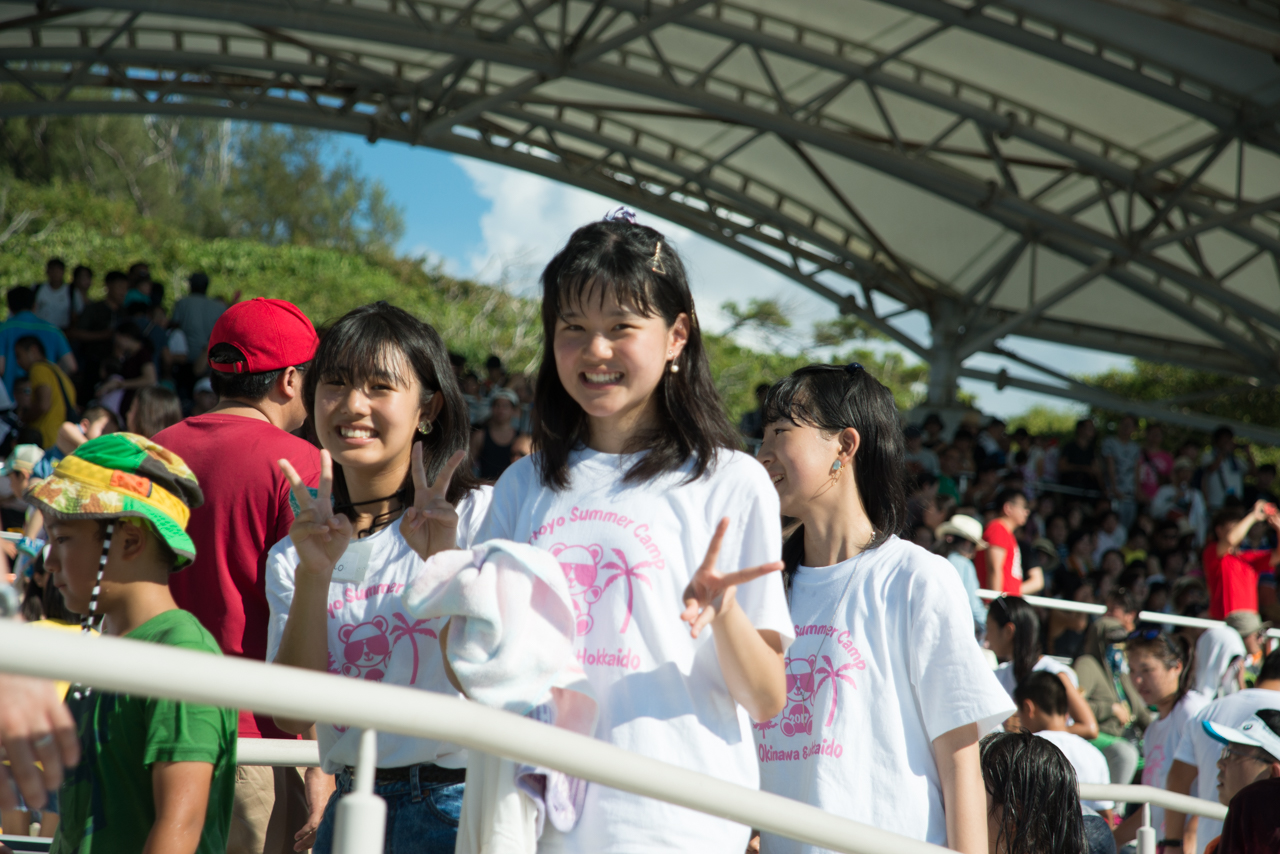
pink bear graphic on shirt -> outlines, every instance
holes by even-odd
[[[592,606],[600,600],[603,590],[596,584],[604,549],[598,545],[582,546],[557,543],[548,550],[557,558],[566,576],[575,611],[577,636],[584,636],[591,631],[594,621],[590,613]]]
[[[816,655],[806,658],[788,658],[786,668],[787,704],[782,713],[781,726],[782,733],[789,737],[800,735],[812,735],[813,719],[809,706],[815,694],[815,670],[817,659]]]
[[[387,675],[385,670],[393,645],[389,636],[389,623],[385,617],[378,616],[367,622],[356,624],[345,624],[339,629],[338,638],[343,645],[343,659],[340,672],[346,676],[380,682]]]

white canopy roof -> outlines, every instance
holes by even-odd
[[[995,349],[1008,333],[1215,370],[1267,384],[1280,382],[1280,158],[1280,4],[1273,0],[728,0],[133,0],[0,2],[0,73],[32,96],[0,104],[0,116],[104,111],[185,114],[295,123],[432,146],[510,165],[602,193],[699,231],[773,267],[891,335],[933,364],[932,398],[945,403],[967,355]],[[929,316],[934,340],[914,341],[893,323],[912,310]]]

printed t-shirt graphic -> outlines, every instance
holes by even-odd
[[[757,785],[758,769],[752,749],[750,719],[728,694],[709,629],[693,640],[681,619],[683,591],[702,562],[719,519],[731,519],[719,560],[720,571],[733,571],[777,560],[781,548],[777,494],[762,466],[743,453],[721,452],[712,473],[686,484],[687,470],[635,485],[621,483],[624,474],[636,458],[579,450],[570,455],[571,486],[560,493],[541,487],[533,457],[516,462],[500,479],[479,539],[505,538],[542,547],[556,556],[569,581],[577,615],[576,653],[601,704],[597,737],[628,750],[747,786]],[[563,840],[567,852],[742,852],[748,841],[748,828],[686,809],[593,785],[589,788],[584,815],[576,829]],[[788,644],[792,629],[777,573],[738,588],[737,601],[757,629],[777,631]]]
[[[327,607],[328,671],[348,677],[419,688],[453,696],[458,695],[446,677],[438,640],[444,619],[417,620],[404,610],[401,596],[424,563],[400,534],[400,520],[351,544],[331,582]],[[268,638],[267,661],[276,659],[295,589],[294,575],[299,561],[291,540],[287,537],[271,549],[267,561],[266,591],[271,610]],[[378,733],[378,768],[394,768],[429,762],[452,768],[466,767],[466,752],[456,745],[435,740]],[[323,769],[330,774],[357,763],[360,731],[338,725],[319,723],[316,729]],[[459,503],[458,548],[470,547],[493,490],[487,486],[469,492]],[[344,561],[354,553],[361,557],[350,566]]]
[[[754,725],[763,789],[816,806],[831,813],[917,839],[945,845],[946,829],[939,778],[931,746],[934,738],[972,722],[984,733],[1013,713],[1014,705],[987,665],[973,636],[973,624],[962,582],[946,560],[893,536],[882,545],[831,567],[800,567],[792,582],[791,607],[796,639],[786,657],[788,701],[780,716]],[[812,854],[820,849],[770,834],[762,835],[763,853]]]

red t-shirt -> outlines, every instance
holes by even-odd
[[[1229,552],[1222,557],[1218,557],[1216,544],[1211,542],[1206,546],[1202,556],[1203,569],[1210,596],[1209,615],[1212,619],[1222,620],[1229,614],[1236,610],[1258,611],[1258,589],[1259,575],[1270,572],[1270,550],[1248,550]]]
[[[265,661],[269,613],[265,589],[265,565],[268,549],[287,536],[293,519],[289,484],[276,462],[288,458],[306,484],[314,486],[319,479],[320,461],[318,448],[266,422],[242,416],[212,413],[186,419],[154,436],[154,441],[179,455],[195,473],[204,495],[204,505],[192,511],[188,531],[197,548],[194,564],[171,576],[170,589],[179,607],[192,612],[217,641],[225,654]],[[241,711],[238,731],[241,737],[293,738],[275,726],[270,716]]]
[[[1019,547],[1013,533],[997,519],[989,523],[984,531],[983,536],[989,545],[997,546],[1005,550],[1003,569],[1003,593],[1012,596],[1020,596],[1023,576]],[[980,583],[990,586],[991,582],[987,561],[988,552],[984,548],[975,555],[975,563]]]

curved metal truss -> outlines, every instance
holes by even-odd
[[[1280,382],[1280,280],[1280,195],[1251,199],[1246,193],[1246,152],[1266,159],[1280,152],[1280,106],[1263,104],[1072,28],[1067,19],[1028,15],[1017,3],[884,0],[916,15],[898,43],[859,41],[746,3],[703,0],[114,0],[73,5],[0,1],[0,80],[20,85],[28,97],[0,103],[0,116],[116,112],[190,115],[298,124],[433,147],[505,164],[619,199],[695,230],[777,270],[886,333],[934,365],[935,389],[953,385],[964,358],[976,352],[1000,352],[999,339],[1013,334]],[[915,59],[924,45],[954,30],[980,35],[1122,87],[1186,117],[1198,135],[1157,157]],[[848,188],[850,168],[877,173],[962,211],[997,236],[962,272],[933,272],[902,240],[888,241]],[[1104,281],[1164,320],[1149,327],[1061,307]],[[910,310],[929,315],[933,342],[919,342],[890,322]],[[1235,193],[1205,176],[1235,162]],[[784,152],[786,169],[761,168],[759,151]],[[1056,258],[1055,275],[1036,279],[1038,253]],[[1014,285],[1012,273],[1030,265],[1029,281]]]

